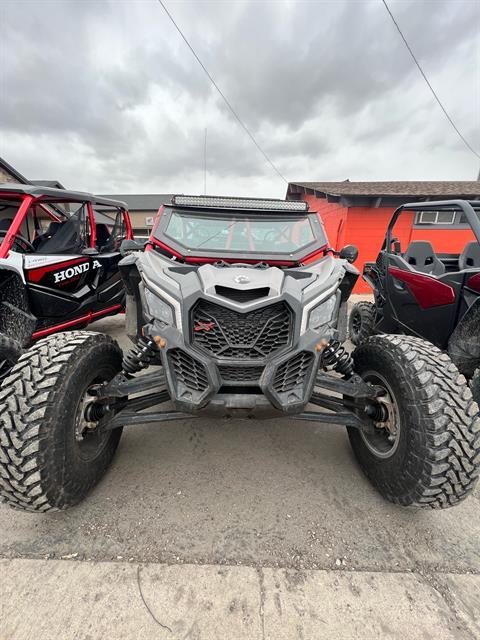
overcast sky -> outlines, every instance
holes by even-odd
[[[66,187],[102,193],[203,193],[203,163],[204,131],[207,127],[207,189],[208,193],[284,197],[286,186],[233,118],[156,0],[34,0],[0,0],[0,155],[30,179],[59,179]],[[164,0],[176,21],[255,137],[287,180],[471,180],[477,178],[480,162],[464,146],[432,97],[380,1],[259,1],[175,2]],[[389,1],[390,7],[431,82],[464,136],[480,153],[480,1]]]

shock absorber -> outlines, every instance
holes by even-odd
[[[354,372],[354,364],[353,359],[340,342],[336,340],[331,340],[325,347],[322,353],[322,364],[325,369],[330,371],[334,370],[342,375],[347,379],[353,376]]]
[[[144,336],[140,336],[136,343],[124,357],[122,362],[122,366],[124,373],[133,374],[149,366],[149,365],[155,356],[157,349],[155,342],[151,339]]]

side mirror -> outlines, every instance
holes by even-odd
[[[143,251],[143,245],[131,239],[126,239],[121,242],[120,248],[120,254],[123,256],[127,255],[131,252],[138,251]]]
[[[339,258],[347,260],[350,263],[354,263],[358,257],[358,248],[353,245],[347,245],[342,248],[339,254]]]

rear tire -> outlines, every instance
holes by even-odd
[[[432,345],[418,338],[406,336],[383,335],[373,337],[354,351],[355,370],[363,379],[384,387],[387,392],[385,399],[391,409],[392,423],[397,422],[395,429],[387,430],[380,428],[372,436],[353,428],[347,428],[351,444],[362,470],[373,485],[389,501],[406,506],[445,508],[455,505],[472,492],[480,472],[480,422],[477,405],[465,380],[447,355]]]
[[[23,350],[19,342],[12,338],[2,334],[0,334],[0,384],[10,373],[12,368],[22,354]]]
[[[121,369],[122,353],[117,343],[103,334],[87,332],[70,332],[53,335],[41,340],[24,353],[1,388],[0,395],[0,497],[12,507],[30,511],[44,511],[64,509],[78,503],[97,484],[111,462],[121,436],[121,429],[103,432],[85,428],[83,417],[83,403],[88,397],[88,388],[92,385],[112,379]]]
[[[376,316],[375,305],[369,302],[358,302],[352,308],[349,318],[349,336],[354,345],[358,346],[367,341],[369,337],[375,334],[375,318]]]

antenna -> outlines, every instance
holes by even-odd
[[[205,128],[204,143],[204,195],[206,195],[207,177],[207,128]]]

